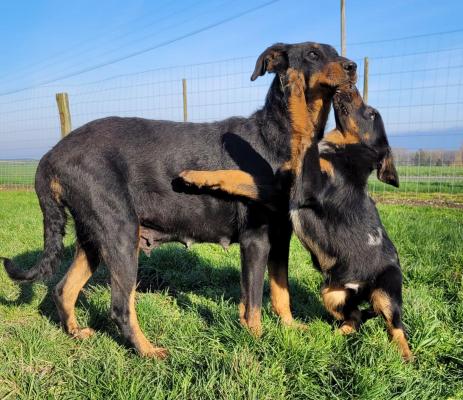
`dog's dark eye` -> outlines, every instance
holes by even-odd
[[[310,51],[308,54],[308,58],[311,60],[318,60],[319,56],[315,51]]]
[[[368,117],[370,120],[374,120],[376,116],[376,111],[372,110],[370,112],[369,110]]]

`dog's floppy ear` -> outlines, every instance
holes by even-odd
[[[397,171],[393,160],[393,156],[390,148],[389,147],[382,159],[378,164],[377,169],[377,176],[379,180],[387,184],[397,187],[399,187],[399,179]]]
[[[251,81],[254,81],[258,77],[263,75],[267,72],[281,72],[287,69],[288,65],[288,51],[289,45],[278,43],[274,45],[267,48],[257,59],[255,69],[251,77]]]

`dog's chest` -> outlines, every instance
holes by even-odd
[[[328,272],[336,263],[336,258],[323,249],[319,242],[316,231],[316,229],[307,229],[307,224],[310,224],[310,220],[305,214],[302,218],[300,210],[291,210],[290,215],[294,231],[297,236],[303,244],[312,254],[317,260],[320,268],[322,272]],[[311,231],[310,235],[306,232]]]

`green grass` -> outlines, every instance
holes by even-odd
[[[454,181],[439,181],[438,179],[427,181],[414,181],[408,178],[401,176],[399,177],[400,181],[400,187],[398,188],[385,184],[377,180],[373,175],[369,180],[368,185],[370,193],[377,193],[388,192],[400,194],[404,193],[417,194],[425,194],[429,193],[438,196],[442,194],[453,194],[460,195],[460,199],[463,195],[463,179],[457,179]]]
[[[110,293],[105,269],[101,268],[80,297],[77,308],[79,322],[96,328],[97,334],[88,340],[80,342],[67,337],[59,327],[49,288],[46,284],[18,285],[8,280],[4,272],[0,271],[0,398],[39,399],[219,399],[451,399],[463,399],[463,218],[461,210],[438,208],[395,206],[381,206],[380,211],[384,222],[399,251],[404,272],[404,319],[416,359],[411,365],[403,363],[394,345],[389,342],[383,321],[378,318],[368,321],[357,334],[345,338],[334,332],[335,324],[321,306],[319,292],[321,277],[312,267],[309,257],[296,239],[292,243],[290,265],[290,281],[294,314],[308,326],[306,331],[284,328],[270,311],[266,287],[262,339],[253,339],[238,323],[237,306],[239,291],[239,250],[235,245],[227,252],[215,245],[195,245],[189,252],[174,244],[163,246],[148,259],[143,256],[140,261],[140,278],[144,288],[151,286],[162,290],[137,294],[137,310],[142,328],[152,342],[169,348],[171,355],[165,362],[140,358],[121,343],[117,329],[109,318]],[[15,258],[18,263],[29,266],[37,259],[42,245],[41,215],[34,193],[0,192],[0,254]],[[66,241],[66,266],[72,257],[73,234],[71,226]]]
[[[396,166],[400,176],[406,176],[404,175],[412,176],[458,176],[463,179],[463,166]]]
[[[8,185],[29,186],[33,186],[35,174],[38,163],[38,161],[0,161],[0,185]]]
[[[377,180],[373,174],[370,180],[369,185],[370,191],[374,193],[390,192],[403,193],[420,193],[459,194],[463,195],[463,166],[402,166],[397,167],[401,180],[401,185],[399,189],[383,184]],[[38,161],[0,161],[0,185],[8,188],[17,187],[33,187],[35,173]]]

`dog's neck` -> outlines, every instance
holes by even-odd
[[[310,122],[313,128],[315,140],[319,140],[323,137],[324,131],[326,125],[330,110],[331,104],[331,100],[332,96],[328,93],[324,92],[319,89],[310,89],[310,88],[306,90],[305,94],[307,106],[309,113]]]
[[[357,136],[342,133],[340,129],[336,128],[326,134],[324,138],[319,142],[318,146],[321,157],[333,158],[337,159],[337,163],[341,162],[343,166],[342,170],[346,177],[353,181],[357,187],[366,187],[369,176],[377,164],[377,160],[378,156],[376,152],[368,146],[363,143],[352,140]]]
[[[262,134],[268,141],[272,141],[276,151],[280,151],[285,148],[289,150],[291,134],[291,119],[288,107],[288,99],[283,85],[284,81],[277,75],[276,75],[267,94],[264,107],[256,114],[261,115],[262,122],[261,125]],[[305,94],[306,98],[307,106],[316,138],[320,139],[323,135],[330,109],[332,96],[319,90],[315,90],[307,89]]]

